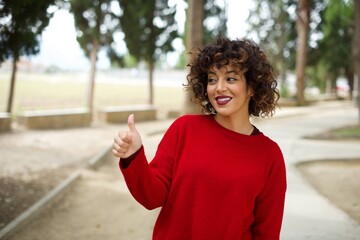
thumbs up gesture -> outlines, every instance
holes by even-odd
[[[142,141],[140,136],[136,128],[135,127],[134,116],[132,113],[128,118],[128,130],[126,131],[120,131],[114,138],[113,149],[112,151],[115,156],[121,158],[128,158],[138,150],[140,149],[142,145]]]

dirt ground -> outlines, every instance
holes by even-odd
[[[300,171],[302,172],[305,177],[315,188],[318,191],[327,198],[334,204],[345,212],[360,225],[360,159],[355,159],[353,160],[322,160],[302,163],[297,166]]]
[[[304,176],[313,186],[319,192],[335,205],[346,213],[360,225],[360,159],[334,159],[330,160],[324,159],[320,160],[300,163],[297,166]],[[360,143],[360,136],[353,134],[346,136],[341,136],[338,131],[339,130],[346,129],[351,131],[355,126],[342,127],[344,128],[335,129],[316,135],[306,137],[306,138],[333,141],[356,141]]]
[[[60,182],[76,169],[81,168],[85,165],[84,161],[103,149],[108,145],[118,128],[114,126],[79,129],[71,129],[64,131],[36,131],[29,134],[21,130],[11,133],[0,135],[0,159],[3,165],[0,171],[0,229],[4,227],[18,215]],[[325,160],[298,164],[298,168],[316,189],[360,224],[360,160],[343,160]],[[107,198],[107,202],[113,202],[112,206],[126,202],[128,203],[116,209],[103,207],[103,211],[119,211],[119,214],[129,211],[139,211],[139,214],[127,214],[131,216],[139,216],[143,210],[137,203],[131,200],[127,201],[132,198],[125,189],[124,182],[120,178],[118,172],[114,172],[115,168],[107,163],[97,172],[84,170],[83,177],[86,181],[81,181],[75,186],[80,196],[89,196],[85,198],[77,198],[73,196],[59,205],[59,209],[67,209],[67,204],[76,204],[74,209],[78,209],[80,215],[83,206],[95,204],[96,199]],[[100,234],[96,236],[87,236],[86,226],[76,230],[83,235],[81,239],[95,239],[105,232],[108,234],[113,231],[115,237],[122,233],[131,234],[139,233],[138,229],[144,229],[146,235],[151,233],[151,224],[154,220],[156,212],[141,221],[128,219],[124,222],[120,222],[121,217],[113,219],[102,219],[103,216],[109,216],[108,212],[96,216],[90,212],[86,218]],[[72,227],[71,218],[64,221],[70,224],[64,225],[63,218],[60,223],[55,221],[53,228],[56,232],[64,230],[59,226]],[[117,228],[112,231],[100,223],[105,221],[118,222]],[[5,157],[15,150],[19,155],[15,160]],[[39,239],[35,236],[27,236],[13,239]],[[39,222],[35,223],[37,228],[41,228],[41,221],[46,221],[46,216]],[[103,192],[90,192],[94,189],[108,189]],[[143,239],[140,235],[131,239]],[[95,141],[88,141],[89,136]],[[139,224],[134,226],[132,222],[136,222]],[[111,236],[106,236],[106,239],[111,239]],[[30,224],[27,228],[35,227]],[[71,139],[64,137],[71,135]],[[43,229],[46,234],[48,229]],[[124,187],[119,189],[119,185]],[[48,232],[50,237],[52,232]],[[45,148],[48,153],[44,152]]]
[[[142,240],[151,239],[152,230],[158,211],[154,210],[150,212],[137,203],[129,193],[127,188],[117,167],[117,160],[111,159],[105,162],[97,170],[85,169],[81,170],[81,177],[68,191],[53,202],[49,208],[49,210],[43,211],[31,221],[6,240],[48,240],[79,239],[95,240],[104,239],[108,240],[127,239]]]
[[[36,131],[23,129],[15,127],[12,132],[4,133],[0,133],[0,161],[1,165],[0,172],[0,230],[4,227],[22,212],[42,197],[77,169],[83,168],[91,157],[100,152],[112,143],[111,141],[118,128],[110,125],[102,126],[101,125],[88,128],[79,128],[63,130],[48,130]]]
[[[72,168],[68,167],[60,167],[54,171],[49,169],[33,172],[29,171],[26,173],[16,173],[10,176],[0,176],[0,229],[4,227],[17,216],[33,204],[65,179],[72,172]]]

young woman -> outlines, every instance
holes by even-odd
[[[189,65],[190,71],[187,77],[188,83],[185,87],[194,93],[193,100],[203,106],[203,115],[185,115],[175,120],[165,134],[159,145],[154,159],[149,163],[146,159],[140,136],[135,127],[133,114],[129,116],[128,123],[129,129],[115,136],[113,148],[114,155],[120,158],[120,167],[128,187],[134,198],[147,209],[161,208],[153,233],[153,239],[167,240],[210,239],[272,240],[279,239],[283,213],[286,188],[286,176],[283,155],[277,144],[266,136],[250,122],[250,116],[259,117],[273,115],[279,95],[272,67],[269,63],[264,52],[251,40],[230,40],[226,38],[219,38],[214,42],[191,54],[193,58]]]

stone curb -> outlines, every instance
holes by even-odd
[[[102,163],[104,161],[110,157],[113,156],[112,153],[112,146],[109,146],[102,151],[98,153],[98,154],[94,156],[88,161],[87,168],[92,170],[96,170]]]
[[[36,202],[12,221],[0,230],[0,239],[5,239],[9,237],[22,227],[28,223],[38,215],[42,211],[64,193],[74,185],[81,177],[81,171],[77,170],[64,180],[48,193]],[[99,167],[104,160],[108,158],[111,153],[112,146],[108,147],[101,152],[90,159],[87,165],[87,168],[94,170]]]
[[[7,225],[0,231],[0,239],[4,239],[8,237],[31,220],[36,216],[47,206],[54,200],[62,193],[66,190],[81,177],[80,171],[76,171],[63,181],[59,184],[52,190],[43,197],[36,202]]]

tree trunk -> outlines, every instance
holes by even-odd
[[[286,72],[287,69],[286,64],[286,60],[284,56],[283,52],[280,51],[280,53],[277,53],[276,59],[277,57],[277,62],[279,66],[280,86],[287,87]],[[287,21],[284,20],[287,18],[286,13],[282,11],[278,20],[278,24],[280,24],[280,29],[284,30],[285,32]],[[279,41],[278,45],[280,49],[284,49],[287,42],[287,34],[283,34],[279,37]],[[283,9],[284,3],[283,1],[278,1],[279,6],[277,6],[281,9]]]
[[[203,47],[203,35],[204,29],[203,25],[204,17],[204,0],[188,0],[187,21],[187,32],[186,51],[189,52],[194,48],[199,48]],[[192,92],[187,91],[186,94],[183,108],[182,113],[199,113],[200,111],[198,106],[190,101],[193,94]]]
[[[327,75],[325,80],[326,82],[325,89],[325,93],[330,96],[332,91],[332,79]]]
[[[148,74],[149,80],[149,102],[147,102],[151,105],[155,104],[154,103],[154,94],[153,81],[154,65],[154,61],[152,60],[151,59],[148,63],[148,72],[149,76]]]
[[[90,59],[91,65],[90,72],[90,76],[87,94],[87,106],[89,111],[92,117],[93,111],[94,93],[95,77],[96,71],[97,55],[99,46],[97,40],[94,40],[93,42],[93,46],[92,50],[90,54]]]
[[[14,56],[12,67],[11,79],[9,92],[7,108],[7,111],[10,115],[12,111],[13,101],[14,95],[15,83],[17,68],[17,60]]]
[[[353,50],[354,60],[355,70],[357,77],[357,104],[359,115],[358,121],[360,125],[360,0],[354,0],[355,12],[355,29]]]
[[[286,87],[287,86],[286,71],[286,61],[283,54],[279,54],[279,61],[278,59],[279,67],[279,73],[281,81],[280,83],[281,85]],[[286,44],[286,34],[282,34],[282,36],[280,38],[280,45],[283,49]],[[282,25],[284,25],[283,22]],[[285,27],[281,28],[284,29],[284,28]]]
[[[187,28],[188,30],[186,47],[187,51],[189,51],[193,48],[199,48],[203,47],[203,35],[204,29],[203,25],[204,17],[204,0],[189,0],[188,3],[188,18],[187,22],[188,26]]]
[[[297,29],[298,37],[297,47],[296,62],[296,81],[297,91],[296,95],[297,97],[297,101],[299,105],[305,105],[305,99],[304,95],[305,87],[305,69],[307,60],[308,40],[309,25],[310,17],[310,5],[309,0],[299,0],[298,3]]]
[[[353,94],[352,96],[354,89],[354,76],[355,72],[353,71],[355,71],[353,65],[352,65],[347,68],[346,69],[345,73],[346,77],[349,87],[349,99],[352,100],[353,98]]]

